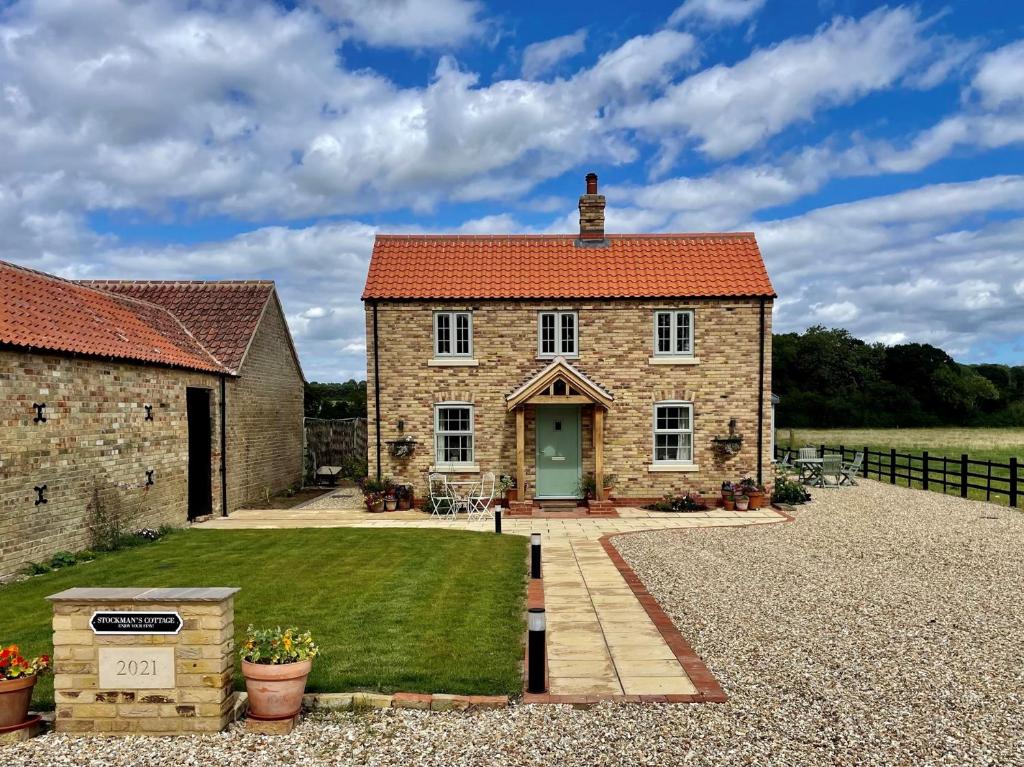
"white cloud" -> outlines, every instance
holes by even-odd
[[[906,76],[932,64],[936,56],[936,42],[923,37],[925,26],[912,10],[883,8],[857,20],[839,18],[810,37],[789,39],[770,48],[759,50],[733,66],[718,64],[669,87],[662,98],[625,108],[619,116],[620,125],[658,131],[676,130],[697,141],[702,152],[716,158],[729,158],[756,146],[796,122],[810,120],[817,111],[852,102],[873,91],[891,88]]]
[[[535,79],[553,70],[558,64],[579,54],[584,51],[587,34],[587,29],[580,29],[571,34],[528,45],[523,51],[522,64],[522,76],[527,79]]]
[[[286,11],[268,3],[230,4],[216,13],[199,4],[184,9],[169,0],[144,5],[54,4],[19,6],[4,19],[0,90],[0,178],[15,197],[42,196],[74,215],[83,210],[140,208],[157,213],[182,202],[193,215],[223,214],[255,220],[353,214],[407,206],[425,212],[446,199],[469,201],[517,195],[583,161],[616,164],[635,160],[638,150],[607,118],[608,112],[645,99],[693,61],[694,37],[670,30],[633,38],[569,79],[553,81],[499,80],[484,86],[450,57],[441,57],[431,81],[422,87],[400,87],[370,70],[348,71],[338,60],[346,28],[332,27],[320,13],[302,8]]]
[[[746,20],[758,12],[765,5],[765,0],[687,0],[676,9],[669,18],[668,25],[675,25],[695,21],[716,25],[735,24]]]
[[[1024,101],[1024,41],[1019,41],[1003,47],[985,56],[980,63],[972,84],[980,95],[982,104],[992,109]]]
[[[386,47],[431,48],[456,46],[470,39],[482,36],[486,30],[486,23],[481,20],[482,6],[473,0],[314,0],[314,4],[356,38],[375,46]]]
[[[987,214],[1024,211],[1024,176],[998,176],[970,182],[930,185],[915,190],[822,208],[792,218],[747,224],[756,232],[777,292],[789,300],[777,310],[774,325],[779,332],[800,329],[819,321],[845,326],[862,337],[877,340],[917,340],[953,349],[970,349],[983,340],[1011,339],[1024,335],[1024,292],[1013,287],[1024,279],[1024,219],[990,220]]]

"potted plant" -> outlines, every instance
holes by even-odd
[[[735,501],[736,487],[731,481],[727,480],[721,484],[721,496],[723,508],[727,510],[734,510],[735,506]]]
[[[738,490],[748,497],[749,501],[749,509],[754,510],[763,507],[765,494],[763,486],[758,485],[752,477],[746,477],[740,481]]]
[[[518,500],[518,489],[516,475],[502,474],[499,479],[498,486],[504,498],[506,507],[510,502]]]
[[[385,497],[383,493],[379,492],[374,492],[366,495],[366,505],[368,510],[372,513],[382,513],[385,509]]]
[[[385,494],[384,499],[385,507],[387,511],[391,512],[396,511],[398,502],[396,491],[390,491]]]
[[[412,485],[400,485],[396,488],[397,508],[400,510],[407,510],[412,507],[414,499],[414,493]]]
[[[370,478],[366,478],[361,483],[362,490],[364,494],[367,510],[374,513],[378,513],[383,511],[385,507],[385,498],[388,493],[394,494],[394,485],[388,477],[381,480],[377,480]]]
[[[302,699],[313,658],[320,653],[309,632],[300,633],[297,628],[256,629],[249,624],[240,652],[248,699],[249,712],[254,718],[274,720],[291,718],[297,715],[301,709]]]
[[[749,498],[745,495],[741,494],[735,497],[735,502],[736,510],[741,511],[747,511],[749,503]]]
[[[34,686],[40,675],[50,669],[50,657],[44,654],[30,660],[22,657],[18,645],[12,645],[0,649],[0,728],[13,727],[24,723],[28,717],[28,711]]]
[[[596,480],[593,473],[588,473],[579,480],[577,488],[577,495],[581,498],[588,500],[596,498]]]
[[[606,500],[610,498],[610,495],[614,489],[617,479],[616,474],[606,474],[603,478],[603,498]]]

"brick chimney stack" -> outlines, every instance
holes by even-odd
[[[586,193],[580,196],[579,201],[580,230],[579,237],[581,241],[605,240],[605,196],[597,193],[598,183],[597,173],[590,172],[586,177]]]

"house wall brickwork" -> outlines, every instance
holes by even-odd
[[[106,514],[118,514],[124,531],[187,523],[188,426],[186,412],[186,387],[201,387],[211,391],[212,497],[214,514],[221,512],[219,432],[219,376],[148,365],[0,349],[0,535],[0,578],[11,575],[31,561],[43,561],[62,550],[75,551],[91,547],[90,524],[95,521],[94,508],[97,497]],[[34,423],[34,402],[46,402],[46,423]],[[36,505],[35,485],[47,485],[47,503]],[[154,469],[154,485],[146,487],[146,470]],[[152,404],[153,421],[145,421],[145,404]]]
[[[615,395],[605,423],[605,474],[616,474],[615,497],[650,498],[690,490],[716,494],[722,481],[756,475],[760,299],[659,300],[560,302],[481,301],[477,302],[379,302],[378,311],[380,354],[381,438],[385,441],[408,435],[420,441],[412,458],[393,458],[383,445],[381,473],[415,485],[422,496],[433,459],[433,405],[443,401],[467,401],[475,404],[475,456],[482,472],[515,473],[515,414],[506,411],[504,396],[550,362],[537,357],[537,315],[540,310],[577,310],[579,318],[579,358],[569,362]],[[694,402],[694,460],[700,469],[695,472],[651,472],[653,447],[652,424],[654,403],[665,399]],[[695,309],[695,365],[652,365],[654,310],[660,308]],[[472,309],[474,358],[480,363],[473,367],[438,367],[427,364],[433,357],[433,311]],[[771,301],[766,299],[763,437],[761,446],[764,480],[770,482]],[[376,423],[372,305],[366,305],[369,419],[368,456],[371,474],[376,470]],[[535,480],[534,406],[528,406],[526,416],[526,456],[528,496],[532,497]],[[722,456],[713,449],[712,437],[728,435],[730,418],[743,438],[742,448],[733,456]],[[583,472],[594,471],[590,407],[583,407]]]
[[[267,498],[301,482],[302,476],[303,446],[302,442],[304,389],[302,376],[291,350],[286,323],[277,301],[271,298],[254,336],[237,378],[227,380],[228,509],[261,504]]]

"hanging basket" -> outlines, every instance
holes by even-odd
[[[417,440],[410,438],[403,438],[396,440],[390,440],[386,442],[391,456],[398,458],[410,458],[414,453]]]
[[[732,435],[725,437],[717,437],[712,438],[713,447],[716,453],[721,456],[732,456],[739,452],[743,439],[742,435]]]

